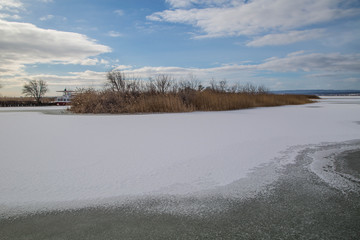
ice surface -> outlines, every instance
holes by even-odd
[[[359,142],[353,143],[349,142],[349,143],[338,144],[332,145],[316,146],[315,148],[308,151],[307,156],[311,158],[312,162],[309,167],[311,171],[317,174],[322,180],[326,182],[331,186],[343,192],[357,192],[359,187],[360,179],[357,178],[357,176],[351,175],[338,170],[336,166],[336,161],[338,155],[344,152],[352,151],[360,149]],[[342,164],[341,162],[338,164]]]
[[[15,111],[18,112],[33,111],[42,112],[40,111],[58,110],[65,110],[69,108],[69,106],[48,106],[36,107],[28,106],[26,107],[0,107],[0,112],[11,112]]]
[[[300,145],[319,144],[325,142],[337,142],[360,139],[360,125],[355,123],[360,120],[360,97],[322,99],[315,104],[221,112],[201,112],[173,114],[123,115],[48,115],[37,112],[20,111],[16,112],[0,111],[0,213],[11,207],[35,206],[41,209],[54,202],[64,206],[71,201],[99,202],[103,199],[121,196],[134,196],[168,194],[194,194],[204,191],[210,191],[245,178],[253,169],[277,160],[279,164],[287,164],[295,158],[296,150],[286,151]]]

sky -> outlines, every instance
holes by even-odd
[[[185,79],[190,76],[195,77],[205,85],[213,79],[220,81],[225,79],[229,84],[233,83],[263,85],[271,90],[320,89],[360,89],[360,0],[181,0],[0,0],[0,91],[0,96],[21,96],[22,87],[27,81],[41,79],[46,81],[49,86],[48,96],[57,95],[56,91],[86,87],[103,88],[107,72],[116,69],[124,72],[129,76],[145,79],[161,74],[168,74],[179,80]]]

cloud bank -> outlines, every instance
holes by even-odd
[[[333,20],[358,15],[360,12],[359,8],[352,8],[348,5],[352,0],[319,0],[315,1],[311,0],[294,1],[284,0],[255,0],[249,1],[231,0],[210,1],[198,0],[167,0],[173,9],[152,13],[147,19],[153,21],[188,24],[196,27],[199,31],[195,38],[207,38],[237,36],[253,36],[266,34],[270,32],[284,33],[293,30],[297,30],[303,27],[333,21]],[[306,34],[305,40],[309,38],[309,33]],[[297,38],[302,41],[302,36]],[[291,32],[287,34],[295,34]],[[275,37],[270,35],[269,37]]]
[[[226,79],[230,82],[239,82],[244,83],[249,82],[260,83],[276,89],[278,81],[276,78],[269,77],[263,78],[258,76],[260,72],[275,73],[303,73],[304,78],[319,79],[333,79],[334,77],[344,82],[358,82],[358,78],[352,77],[352,73],[356,75],[360,74],[360,54],[321,53],[307,53],[303,51],[297,51],[281,58],[270,58],[258,64],[249,63],[243,64],[230,64],[207,68],[191,68],[171,66],[148,66],[138,67],[127,65],[119,65],[116,69],[120,70],[130,76],[134,76],[145,80],[149,77],[161,74],[167,74],[172,76],[179,80],[185,79],[190,75],[194,76],[205,83],[214,78],[218,80]],[[87,71],[82,72],[73,72],[60,76],[61,75],[40,74],[28,76],[22,75],[6,79],[3,82],[6,86],[21,87],[25,80],[38,79],[42,79],[48,82],[51,88],[58,89],[65,86],[74,89],[78,87],[100,87],[104,86],[107,72]]]
[[[292,31],[291,31],[284,33],[268,34],[264,36],[254,38],[254,39],[245,45],[255,47],[268,46],[285,45],[301,41],[304,41],[318,38],[324,36],[326,30],[322,29],[312,29],[314,30]]]
[[[31,23],[9,22],[4,20],[0,20],[0,50],[1,54],[0,63],[0,75],[13,75],[20,72],[28,64],[44,63],[51,64],[70,64],[93,65],[100,61],[94,57],[100,54],[112,51],[109,47],[102,45],[82,34],[39,28]]]
[[[138,68],[131,68],[128,65],[125,72],[145,77],[157,74],[169,74],[177,76],[183,76],[190,73],[202,76],[211,77],[212,74],[225,73],[237,73],[240,71],[253,71],[258,70],[262,71],[283,72],[332,72],[360,73],[360,54],[321,53],[309,53],[307,54],[302,51],[289,54],[282,58],[270,58],[259,64],[233,64],[210,68],[192,68],[170,67],[149,67],[149,66]]]

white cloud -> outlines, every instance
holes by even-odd
[[[322,72],[329,72],[356,73],[360,73],[360,54],[351,54],[329,53],[318,53],[302,54],[301,52],[297,52],[293,54],[290,54],[283,58],[271,58],[267,60],[263,63],[256,66],[256,69],[261,70],[267,70],[275,72],[302,72],[300,71],[309,72],[315,71]]]
[[[99,63],[104,65],[108,65],[109,63],[110,62],[104,59],[101,59]]]
[[[309,53],[307,54],[303,51],[298,51],[281,58],[274,57],[267,59],[262,63],[258,64],[233,64],[210,68],[196,68],[170,67],[163,67],[165,66],[155,67],[147,66],[139,68],[130,68],[131,66],[124,67],[124,72],[134,74],[142,77],[146,77],[158,74],[170,74],[174,76],[181,77],[191,73],[201,77],[210,78],[213,76],[228,76],[232,74],[237,77],[240,72],[270,71],[275,72],[321,72],[326,73],[333,72],[333,73],[346,74],[351,73],[360,74],[360,54],[320,53]]]
[[[23,7],[23,6],[22,2],[18,0],[0,0],[0,10],[14,11],[18,11],[16,10]]]
[[[245,45],[250,46],[256,47],[265,46],[284,45],[294,43],[296,42],[309,40],[319,38],[323,36],[325,31],[324,29],[314,29],[310,30],[296,31],[291,31],[284,33],[269,34],[261,37],[257,37]]]
[[[171,5],[171,6],[175,8],[188,7],[192,5],[192,1],[190,0],[167,0],[165,1]]]
[[[20,10],[24,9],[23,3],[21,1],[17,0],[0,0],[0,19],[19,19],[21,18],[18,14]]]
[[[122,70],[131,69],[134,67],[130,65],[118,65],[117,67],[116,65],[114,69],[117,70]]]
[[[71,61],[67,62],[69,63],[63,63],[66,64],[75,64],[87,66],[93,66],[99,63],[100,63],[99,59],[95,58],[87,58],[83,59],[78,59]]]
[[[12,14],[0,13],[0,19],[11,19],[18,20],[22,18],[20,16],[16,14]]]
[[[195,26],[203,33],[196,38],[209,37],[238,36],[242,35],[251,36],[274,30],[280,32],[292,30],[302,27],[326,22],[341,18],[355,15],[360,13],[359,9],[340,7],[351,0],[319,0],[315,1],[311,0],[294,1],[284,0],[253,0],[245,3],[239,0],[227,1],[228,5],[201,8],[181,9],[181,8],[154,13],[146,18],[149,20],[188,24]],[[178,7],[187,6],[195,1],[177,1],[167,0],[174,7]],[[199,2],[205,3],[204,0]],[[217,1],[209,1],[212,3]]]
[[[25,0],[25,4],[23,3],[24,1],[22,0],[0,0],[0,19],[20,19],[19,13],[22,11],[26,10],[25,6],[27,2]],[[48,20],[48,19],[53,17],[52,15],[48,15],[41,18],[40,19],[41,21]],[[53,0],[37,0],[38,2],[49,3],[53,2]]]
[[[287,57],[296,56],[300,55],[305,54],[306,51],[302,50],[294,52],[292,52],[288,54],[287,53]]]
[[[84,35],[76,33],[59,31],[39,28],[33,24],[27,23],[11,22],[0,20],[0,50],[1,54],[0,63],[0,75],[13,75],[18,73],[28,64],[44,63],[53,64],[74,64],[93,65],[100,61],[91,57],[112,51],[109,47],[97,43],[93,40]]]
[[[47,15],[42,17],[38,20],[45,21],[50,20],[54,18],[54,15]]]
[[[129,69],[125,69],[124,71],[125,73],[138,76],[142,78],[146,78],[154,75],[163,74],[168,74],[177,77],[185,76],[186,74],[193,73],[199,75],[204,75],[201,73],[205,71],[208,69],[193,68],[173,67],[172,66],[168,67],[161,66],[157,67],[149,66],[145,66],[145,67]]]
[[[179,80],[185,78],[190,74],[194,75],[205,84],[213,78],[218,79],[226,79],[230,82],[238,82],[245,83],[250,81],[256,84],[264,84],[270,87],[277,88],[277,83],[286,83],[287,86],[294,86],[303,80],[295,79],[290,79],[285,82],[279,82],[277,78],[261,76],[263,72],[278,73],[285,73],[292,72],[303,73],[303,79],[310,78],[314,80],[324,79],[328,79],[332,80],[337,79],[350,83],[358,83],[360,71],[360,54],[318,53],[307,53],[303,51],[298,51],[281,58],[274,57],[267,59],[261,63],[257,64],[246,63],[223,65],[210,68],[191,68],[171,66],[153,66],[135,67],[128,65],[120,65],[115,68],[129,75],[145,79],[158,74],[169,74]],[[3,77],[2,82],[4,86],[2,93],[8,88],[21,87],[26,80],[35,79],[42,79],[48,82],[52,89],[58,90],[64,87],[102,87],[105,82],[106,76],[105,72],[88,71],[81,72],[71,72],[66,75],[50,75],[46,74],[30,75],[24,72],[12,77]]]
[[[171,7],[176,8],[186,8],[198,5],[213,6],[221,6],[231,4],[235,4],[233,3],[237,1],[231,0],[165,0]]]
[[[124,15],[124,11],[120,9],[116,10],[113,12],[119,16],[123,16]]]
[[[4,78],[3,82],[6,88],[19,87],[23,86],[24,82],[31,80],[41,79],[47,82],[50,87],[51,85],[54,90],[58,86],[62,88],[65,87],[74,87],[72,88],[81,87],[88,87],[92,85],[97,86],[103,86],[106,78],[106,72],[97,72],[88,70],[83,72],[71,72],[66,75],[44,74],[37,74],[29,75],[29,74],[8,78]]]
[[[115,31],[112,31],[108,32],[108,35],[111,37],[119,37],[124,36],[120,33]]]

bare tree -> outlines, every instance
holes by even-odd
[[[107,84],[110,88],[111,89],[116,92],[125,92],[126,88],[126,78],[124,73],[120,71],[116,70],[112,70],[107,73]]]
[[[40,104],[41,102],[41,98],[45,95],[48,90],[47,84],[45,81],[41,80],[31,80],[23,86],[23,88],[22,93],[26,95],[27,96],[34,97],[37,103]]]
[[[152,94],[156,94],[157,91],[154,78],[150,77],[149,76],[149,80],[146,84],[146,92]]]
[[[257,93],[260,94],[265,94],[269,93],[269,89],[265,86],[263,85],[259,85],[257,89]]]
[[[210,81],[210,89],[215,92],[219,90],[218,89],[217,83],[213,77]]]
[[[163,94],[164,94],[169,91],[170,88],[172,84],[173,80],[171,76],[169,75],[162,74],[157,76],[156,77],[154,83],[156,89],[158,93]]]
[[[257,87],[254,85],[250,83],[246,83],[242,88],[242,93],[251,94],[256,94],[257,90]]]
[[[134,96],[139,94],[141,91],[143,87],[141,83],[139,78],[133,76],[129,78],[122,72],[118,70],[113,70],[107,73],[107,79],[106,86],[108,86],[112,91],[128,95],[129,94]]]
[[[173,79],[173,83],[172,81],[170,92],[174,94],[177,94],[179,91],[180,85],[179,87],[179,82],[177,80]]]
[[[212,80],[210,82],[210,89],[215,92],[227,92],[228,90],[228,84],[226,79],[219,81],[221,82],[216,82],[216,81],[213,77]]]
[[[185,77],[187,78],[179,82],[179,88],[184,91],[199,91],[203,90],[203,86],[201,85],[201,81],[199,80],[198,79],[195,75],[190,73]]]
[[[241,87],[240,83],[235,83],[233,84],[229,87],[229,92],[233,93],[237,93],[241,92],[242,85]]]
[[[223,81],[222,79],[219,83],[219,87],[218,88],[220,92],[226,92],[228,87],[227,82],[227,81],[225,78]]]

